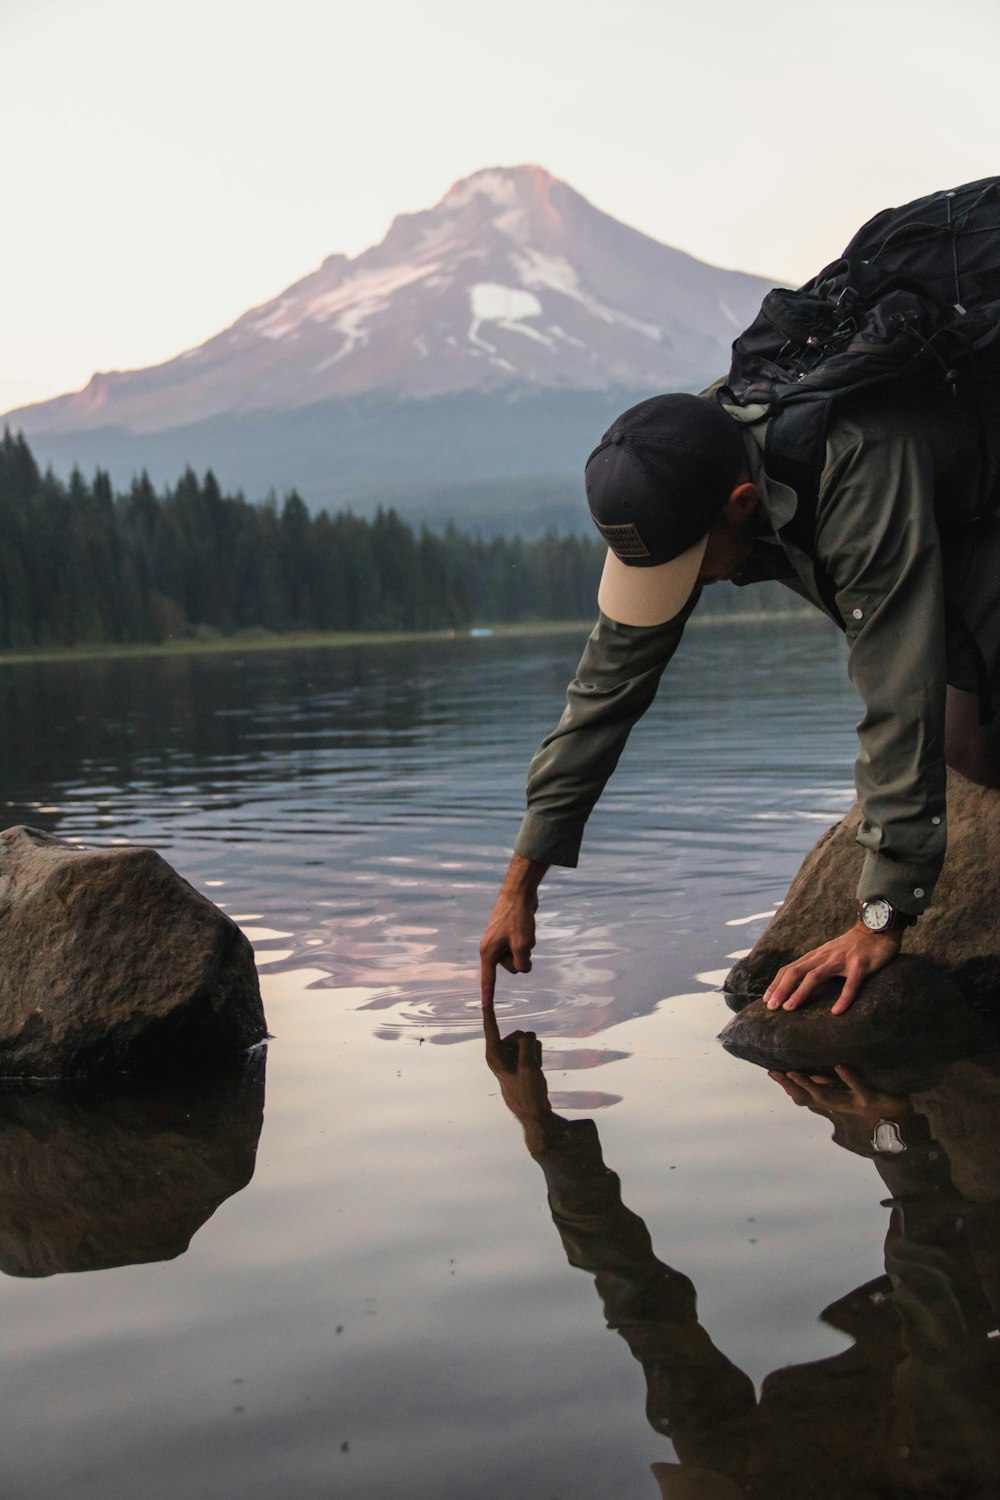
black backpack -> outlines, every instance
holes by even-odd
[[[765,444],[765,469],[772,477],[793,487],[799,498],[796,529],[804,540],[814,521],[830,409],[837,398],[860,389],[900,381],[955,385],[981,376],[1000,377],[1000,177],[991,177],[880,212],[859,230],[840,257],[797,291],[774,289],[765,296],[758,318],[734,341],[732,365],[720,399],[741,406],[763,403],[770,421]]]

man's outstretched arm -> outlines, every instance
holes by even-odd
[[[653,701],[662,673],[674,652],[698,595],[676,619],[656,627],[624,627],[601,614],[585,648],[574,680],[569,684],[565,709],[556,729],[542,742],[532,761],[527,781],[527,808],[515,846],[516,850],[480,944],[483,1003],[493,999],[498,964],[512,973],[530,972],[539,884],[551,864],[575,867],[586,821],[618,761],[633,726]]]

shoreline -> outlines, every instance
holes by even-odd
[[[593,618],[580,620],[524,622],[421,631],[353,632],[292,631],[285,633],[254,632],[206,639],[180,638],[158,643],[93,643],[67,647],[43,646],[0,651],[0,667],[47,662],[69,663],[101,660],[201,656],[306,649],[323,650],[375,645],[525,637],[537,635],[586,634],[593,628]],[[788,621],[802,625],[814,616],[798,611],[741,611],[694,615],[687,628],[728,624],[778,623]]]

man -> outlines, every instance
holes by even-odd
[[[509,869],[481,943],[483,999],[492,1001],[498,964],[513,973],[530,971],[539,885],[551,864],[575,866],[585,821],[616,764],[630,730],[649,705],[703,587],[725,578],[741,584],[772,577],[794,589],[842,625],[849,649],[849,675],[865,701],[855,779],[864,814],[857,839],[866,849],[855,918],[839,935],[779,971],[764,997],[771,1009],[796,1010],[820,983],[836,975],[845,979],[832,1013],[846,1012],[864,979],[896,957],[904,931],[926,909],[943,862],[946,840],[945,765],[983,785],[1000,786],[1000,733],[991,718],[1000,660],[1000,438],[995,391],[975,387],[892,388],[845,397],[833,407],[814,523],[795,528],[799,497],[763,470],[767,423],[763,408],[727,406],[719,392],[654,397],[619,417],[588,461],[585,480],[591,512],[610,548],[598,595],[600,617],[589,639],[559,724],[535,754],[528,778],[528,806]]]

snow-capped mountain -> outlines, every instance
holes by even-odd
[[[84,390],[7,414],[44,455],[119,466],[124,452],[133,465],[147,452],[173,462],[211,463],[230,483],[228,430],[254,420],[289,458],[303,457],[271,482],[304,485],[315,466],[304,454],[305,415],[324,407],[337,429],[337,411],[360,400],[369,418],[380,404],[419,403],[408,422],[431,420],[441,398],[497,397],[505,404],[557,394],[563,409],[572,392],[614,395],[699,386],[727,368],[731,341],[756,312],[768,283],[756,277],[709,266],[615,221],[539,167],[484,170],[456,184],[433,209],[396,218],[383,242],[353,259],[332,255],[315,271],[208,341],[155,368],[96,374]],[[378,480],[399,412],[383,439],[366,442],[377,451],[369,477]],[[452,479],[489,474],[456,457]],[[557,444],[540,469],[558,473],[567,461]],[[336,453],[359,479],[364,476],[350,454]],[[294,434],[281,423],[295,414]],[[257,488],[250,474],[234,478]]]

